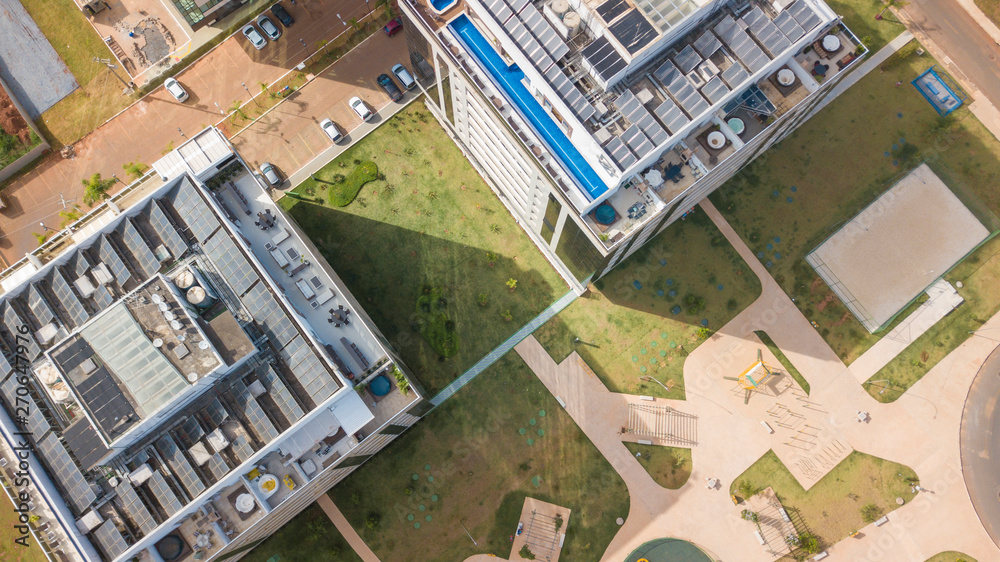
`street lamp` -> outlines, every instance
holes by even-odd
[[[44,222],[40,222],[39,225],[43,230],[44,231],[49,231],[58,232],[58,230],[52,228],[45,225]]]
[[[186,135],[185,135],[180,127],[178,127],[178,131],[181,136],[186,139],[187,139]]]
[[[254,102],[257,107],[260,107],[254,96],[251,94],[245,83],[246,82],[241,82],[241,84],[243,88]]]
[[[116,174],[112,174],[112,177],[116,182],[121,183],[124,185],[124,182],[118,178]]]

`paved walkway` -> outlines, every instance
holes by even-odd
[[[317,502],[347,541],[349,545],[358,555],[365,562],[380,562],[379,559],[358,534],[350,524],[328,495],[324,493],[317,500]]]
[[[539,327],[565,308],[577,298],[576,293],[571,290],[544,310],[537,316],[475,364],[456,380],[451,383],[430,400],[435,407],[441,404],[497,360],[508,352],[519,342],[530,335]]]

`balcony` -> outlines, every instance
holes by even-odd
[[[810,73],[818,83],[828,80],[843,71],[867,51],[863,47],[861,53],[857,53],[860,42],[844,25],[837,25],[804,50],[794,58],[801,68]]]

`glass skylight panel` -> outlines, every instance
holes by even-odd
[[[27,301],[29,309],[39,325],[43,326],[56,319],[56,315],[45,299],[40,290],[37,283],[32,283],[29,287],[27,293]]]
[[[118,557],[127,550],[128,546],[120,532],[116,527],[113,520],[107,519],[92,533],[102,549],[109,558],[113,559]]]
[[[289,422],[293,424],[305,415],[299,405],[295,401],[291,393],[285,385],[280,379],[276,378],[268,384],[269,394],[279,409]]]
[[[17,394],[17,390],[19,386],[16,376],[10,376],[0,385],[0,389],[9,407],[9,411],[13,413],[18,406],[26,406],[28,410],[28,414],[26,420],[26,425],[28,430],[36,441],[43,438],[50,431],[51,427],[45,418],[39,406],[30,394],[23,395],[23,396]]]
[[[9,335],[11,345],[15,348],[19,345],[23,345],[26,349],[26,357],[30,360],[34,360],[41,352],[40,348],[33,336],[29,334],[20,339],[15,341],[15,334],[19,334],[18,328],[21,326],[29,326],[31,325],[24,321],[11,305],[9,301],[3,304],[3,320]]]
[[[205,436],[205,432],[195,417],[190,416],[175,428],[174,432],[186,448],[189,448]]]
[[[251,428],[259,439],[264,443],[268,443],[275,439],[279,434],[260,406],[251,395],[245,402],[243,408],[243,412],[246,419]]]
[[[219,453],[214,453],[206,464],[210,473],[217,481],[223,479],[230,470],[231,470]]]
[[[64,277],[61,271],[57,270],[50,276],[51,286],[54,294],[62,306],[70,316],[72,321],[76,327],[82,326],[88,320],[90,316]]]
[[[98,244],[98,255],[100,259],[110,270],[119,286],[124,286],[124,283],[132,276],[112,243],[106,234],[101,236],[101,240]]]
[[[180,481],[182,485],[191,497],[195,497],[206,489],[205,485],[198,477],[193,468],[180,449],[169,435],[165,435],[156,442],[156,449],[167,463],[173,473]]]
[[[194,186],[188,180],[183,180],[172,196],[171,200],[178,216],[182,218],[194,236],[199,242],[203,242],[220,227],[220,223]]]
[[[157,526],[156,522],[153,518],[148,508],[141,500],[131,484],[127,479],[120,482],[115,489],[119,496],[123,504],[125,511],[132,521],[140,530],[144,535],[153,532]]]
[[[163,243],[171,253],[175,259],[179,258],[187,251],[188,247],[181,236],[177,231],[162,208],[159,200],[155,200],[150,203],[150,224],[157,233]]]
[[[168,518],[183,508],[175,493],[171,490],[162,474],[158,471],[154,471],[149,479],[144,483],[156,499],[160,506],[167,514]]]
[[[219,427],[228,418],[228,414],[224,407],[218,398],[213,398],[208,404],[204,410],[204,411],[215,427]]]
[[[247,259],[234,242],[224,230],[220,230],[203,243],[203,250],[232,288],[236,295],[241,296],[249,289],[252,284],[260,280],[259,276],[255,273]]]
[[[239,435],[232,440],[231,447],[232,453],[238,458],[241,463],[244,462],[252,456],[254,452],[254,450],[245,436]]]
[[[299,383],[316,403],[320,403],[330,397],[340,387],[321,363],[316,355],[311,352],[299,363],[291,366],[292,371]]]
[[[160,267],[160,263],[138,231],[131,219],[126,219],[121,225],[120,230],[124,243],[126,247],[138,264],[145,277],[151,277],[159,271]]]
[[[96,499],[96,495],[73,460],[55,433],[51,433],[38,444],[38,450],[48,466],[52,475],[65,491],[68,499],[77,512],[83,512]]]

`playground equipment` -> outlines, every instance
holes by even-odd
[[[774,371],[763,362],[762,351],[758,348],[757,357],[757,362],[752,365],[745,370],[737,377],[723,377],[723,379],[737,381],[745,391],[745,395],[744,404],[747,404],[752,393],[765,383],[768,379],[774,375]]]

